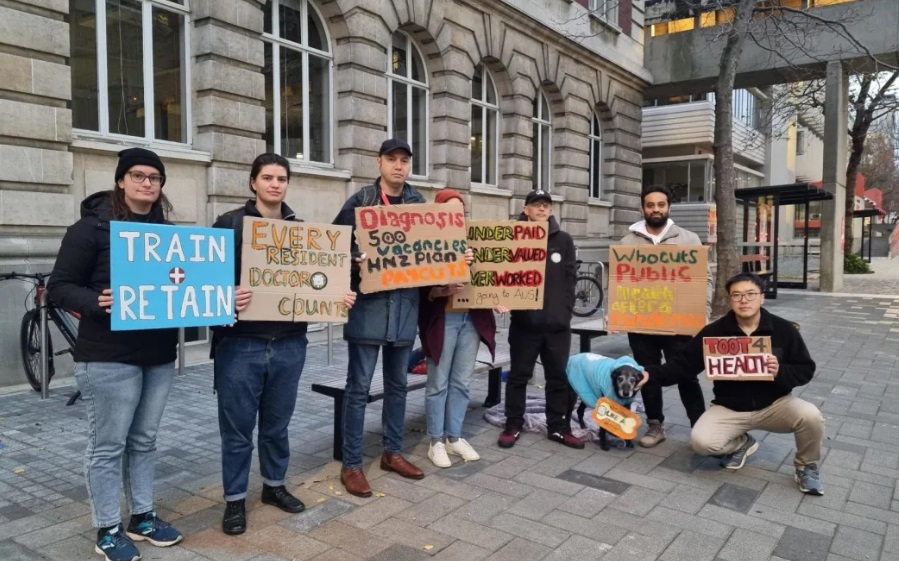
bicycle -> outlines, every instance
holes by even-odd
[[[602,286],[602,282],[604,266],[600,261],[592,272],[579,272],[577,277],[575,291],[575,305],[573,310],[573,314],[578,317],[588,317],[594,314],[601,307],[604,297],[604,292]],[[577,269],[580,271],[583,261],[579,259],[576,261]]]
[[[49,273],[24,274],[12,272],[7,274],[0,274],[0,280],[18,280],[32,283],[34,287],[26,299],[26,311],[22,318],[20,330],[20,345],[26,378],[35,391],[41,391],[42,386],[40,377],[42,353],[43,348],[40,316],[41,304],[46,287],[46,283]],[[74,320],[80,319],[79,313],[61,308],[48,299],[47,310],[48,332],[50,323],[54,324],[68,345],[66,349],[54,353],[52,337],[48,337],[46,342],[48,385],[55,372],[54,357],[73,352],[78,330]],[[77,393],[70,402],[77,400]],[[32,307],[27,306],[30,299]]]

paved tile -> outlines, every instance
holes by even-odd
[[[668,546],[660,558],[661,561],[713,561],[726,542],[726,538],[717,537],[686,530],[679,534],[675,540]]]
[[[425,550],[413,548],[405,545],[397,544],[391,546],[370,558],[373,561],[423,561],[430,558],[429,554]]]
[[[768,560],[777,544],[777,539],[770,536],[754,532],[741,528],[737,528],[727,541],[719,553],[718,558],[724,561],[757,561]]]
[[[845,526],[839,526],[831,544],[830,551],[835,554],[859,561],[871,561],[879,558],[882,544],[882,536],[877,534]]]
[[[630,484],[613,479],[573,470],[569,470],[556,476],[560,479],[615,494],[620,495],[630,487]]]
[[[716,491],[709,501],[709,503],[736,511],[746,513],[758,497],[760,493],[755,490],[731,484],[724,484]]]
[[[826,557],[830,549],[832,537],[788,526],[773,552],[775,556],[792,561],[818,561]]]

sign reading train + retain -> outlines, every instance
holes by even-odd
[[[234,320],[235,252],[233,231],[229,229],[151,224],[113,221],[110,226],[111,284],[113,299],[111,326],[113,330],[130,330],[205,326],[231,324]]]

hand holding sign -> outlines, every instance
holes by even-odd
[[[104,289],[98,297],[98,303],[101,308],[105,308],[106,313],[110,314],[112,310],[113,298],[111,289]]]
[[[777,357],[773,355],[767,355],[767,365],[768,371],[773,377],[777,376],[779,369],[779,363]]]

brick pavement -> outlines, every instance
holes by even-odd
[[[525,434],[515,447],[506,451],[495,446],[498,430],[482,421],[483,409],[472,407],[464,429],[483,460],[438,471],[426,458],[423,391],[410,394],[407,416],[407,450],[429,475],[415,483],[381,471],[374,460],[379,451],[380,403],[368,407],[366,445],[367,471],[377,495],[366,500],[347,495],[337,479],[339,466],[331,460],[331,399],[309,392],[311,382],[345,370],[345,351],[337,345],[334,365],[328,368],[323,344],[310,347],[291,435],[293,456],[287,481],[308,506],[307,512],[292,516],[259,503],[260,479],[251,478],[249,531],[241,537],[225,537],[219,530],[222,508],[216,411],[209,365],[195,366],[177,380],[160,432],[157,489],[159,511],[187,534],[183,545],[165,550],[142,545],[145,560],[358,560],[568,560],[575,559],[656,560],[712,560],[870,561],[899,559],[899,399],[899,374],[897,368],[899,298],[784,292],[768,308],[799,323],[819,367],[815,381],[796,393],[820,406],[827,419],[826,455],[822,463],[825,497],[801,496],[792,480],[792,437],[760,433],[761,448],[740,472],[721,471],[714,460],[694,457],[688,446],[689,428],[675,391],[666,393],[669,440],[655,449],[571,450],[532,434]],[[45,402],[32,392],[0,396],[0,521],[0,560],[96,560],[81,467],[86,427],[83,405],[63,406],[70,388],[58,387]],[[627,351],[624,335],[594,341],[594,350],[614,355]],[[479,378],[473,390],[475,403],[486,395],[486,380]]]

